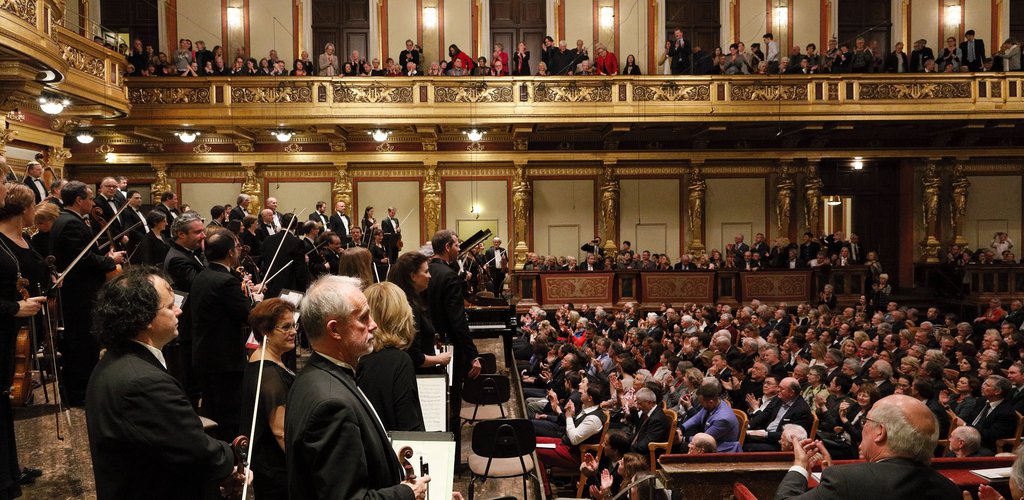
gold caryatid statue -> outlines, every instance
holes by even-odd
[[[348,172],[346,164],[337,165],[337,171],[335,180],[332,185],[332,195],[334,203],[344,202],[346,206],[346,210],[350,210],[352,206],[352,184],[350,176]]]
[[[422,206],[424,215],[426,230],[425,240],[429,241],[440,228],[441,202],[442,187],[438,177],[436,165],[427,165],[422,190]]]
[[[620,184],[615,174],[615,168],[611,165],[605,165],[601,187],[601,222],[602,236],[607,248],[611,248],[614,252],[618,220]],[[606,244],[611,241],[611,245]]]
[[[242,193],[250,196],[250,200],[248,212],[253,215],[258,215],[262,209],[262,187],[256,176],[256,169],[255,165],[242,165],[245,171],[243,183],[241,189]]]
[[[513,200],[513,227],[515,232],[513,236],[514,250],[514,268],[520,270],[525,266],[528,249],[526,242],[529,223],[529,218],[532,208],[532,188],[527,178],[526,168],[525,164],[516,164],[513,170],[512,186]]]
[[[705,195],[707,189],[707,185],[699,166],[694,166],[691,172],[688,190],[689,197],[688,204],[689,225],[692,238],[689,248],[692,254],[697,255],[704,251],[703,238],[703,226]]]
[[[162,164],[157,165],[152,165],[157,179],[151,184],[151,192],[152,202],[154,206],[161,203],[161,197],[164,192],[172,191],[172,187],[169,182],[167,176],[167,166]]]
[[[925,239],[921,244],[923,251],[923,260],[927,263],[939,263],[938,255],[940,247],[938,239],[939,203],[941,180],[934,163],[930,162],[925,167],[922,177],[923,190],[922,197],[922,222],[925,228]]]
[[[779,236],[788,236],[789,232],[792,209],[792,198],[795,187],[795,185],[790,168],[787,164],[783,164],[780,169],[777,187],[776,217]]]
[[[964,229],[963,225],[967,206],[970,183],[964,172],[964,165],[961,163],[956,163],[952,170],[952,178],[951,185],[952,189],[951,198],[951,206],[950,221],[952,233],[954,236],[953,243],[962,246],[968,244],[962,233]]]
[[[819,232],[819,224],[822,190],[824,184],[819,175],[816,164],[810,164],[807,169],[807,177],[805,181],[805,200],[806,204],[805,213],[805,229],[814,233]]]

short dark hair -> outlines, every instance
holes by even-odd
[[[976,33],[975,32],[972,28],[971,30],[967,30],[964,35],[967,36],[975,36]]]
[[[81,181],[70,181],[61,188],[61,201],[65,207],[74,205],[77,199],[87,199],[89,196],[89,187]]]
[[[166,191],[161,194],[161,198],[160,199],[162,203],[172,199],[175,197],[175,193],[171,191]]]
[[[204,251],[206,258],[210,261],[216,261],[224,259],[237,246],[237,238],[231,231],[225,228],[218,228],[208,234],[204,246]]]
[[[169,283],[170,281],[160,270],[146,266],[130,266],[125,272],[102,286],[97,295],[92,312],[92,332],[103,347],[113,347],[133,339],[153,321],[160,306],[158,291],[151,280],[154,276],[162,278]]]
[[[166,216],[162,213],[155,210],[151,210],[146,216],[146,222],[150,229],[151,229],[158,224],[166,221]]]
[[[126,197],[127,199],[131,199],[135,194],[139,194],[139,191],[135,190],[129,190],[127,193]]]
[[[217,219],[223,215],[225,211],[225,207],[222,205],[215,205],[211,208],[210,212],[213,219]]]
[[[280,216],[281,229],[288,230],[292,225],[292,221],[295,216],[291,213],[287,213]]]
[[[763,37],[764,38],[771,40],[773,40],[774,39],[773,34],[769,32],[764,34]]]
[[[386,280],[397,285],[404,291],[411,302],[420,302],[419,295],[416,291],[411,277],[413,273],[419,270],[423,263],[428,261],[428,257],[418,252],[408,252],[399,256],[386,276]]]
[[[253,224],[257,222],[258,218],[254,215],[248,214],[243,217],[242,221],[242,225],[244,229],[250,228]]]
[[[631,450],[631,438],[623,430],[610,430],[607,435],[607,445],[616,451],[619,456],[623,455]]]
[[[456,234],[452,231],[448,229],[441,229],[435,233],[431,240],[431,245],[435,255],[439,255],[445,253],[445,247],[456,239]]]
[[[276,321],[281,315],[286,313],[291,314],[296,310],[294,305],[280,298],[271,298],[263,301],[254,306],[248,317],[248,323],[259,340],[260,338],[268,332],[276,328]]]

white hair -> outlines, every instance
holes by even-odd
[[[358,278],[343,276],[326,275],[313,283],[302,300],[300,306],[303,327],[310,341],[318,340],[325,335],[327,322],[331,319],[344,323],[353,312],[353,306],[350,296],[356,293],[360,293],[361,282]]]

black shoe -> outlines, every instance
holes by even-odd
[[[41,469],[26,467],[22,467],[22,473],[30,476],[34,478],[37,478],[43,475],[43,471]]]
[[[26,485],[33,484],[36,478],[30,474],[26,472],[22,472],[17,479],[17,483],[20,485]]]

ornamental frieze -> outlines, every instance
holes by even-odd
[[[101,79],[105,78],[105,69],[104,60],[86,53],[77,48],[67,44],[59,43],[62,57],[65,62],[71,67],[87,74]]]
[[[806,101],[808,98],[808,90],[806,84],[767,84],[737,85],[735,84],[731,86],[731,94],[730,99],[733,101]]]
[[[580,85],[576,82],[570,82],[566,84],[541,82],[534,86],[534,101],[539,102],[612,102],[612,84],[607,82],[593,85]]]
[[[513,103],[513,90],[511,85],[498,87],[486,84],[472,85],[460,85],[442,86],[435,83],[434,90],[434,102],[439,103]]]
[[[378,82],[368,85],[352,85],[341,83],[332,83],[333,101],[341,103],[413,103],[413,85],[401,86],[388,86]]]
[[[972,98],[970,82],[946,82],[944,83],[911,83],[905,84],[883,83],[862,83],[859,87],[859,98],[866,100],[909,100],[932,99],[965,98]]]
[[[209,88],[184,88],[162,87],[148,88],[150,87],[138,88],[130,87],[128,92],[129,102],[132,104],[210,104],[211,101]]]
[[[31,24],[35,24],[37,15],[36,8],[36,2],[33,0],[0,0],[0,10],[9,12]]]
[[[313,102],[312,95],[312,88],[308,85],[303,85],[296,82],[294,86],[256,87],[233,87],[231,90],[231,99],[233,103],[259,104],[268,103],[279,103],[300,102],[309,103]]]
[[[633,100],[645,102],[665,102],[688,101],[710,101],[710,84],[692,85],[681,85],[674,82],[667,82],[663,84],[649,84],[651,85],[637,84],[633,84]]]

